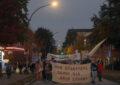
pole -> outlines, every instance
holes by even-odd
[[[29,63],[28,59],[29,51],[28,49],[24,51],[26,52],[24,53],[26,57],[26,66],[25,73],[28,74],[29,73],[28,68],[28,61]]]
[[[33,16],[36,12],[42,8],[46,7],[52,4],[46,4],[48,5],[41,6],[38,8],[33,12],[32,13],[30,16],[30,18],[28,20],[28,25],[27,25],[29,29],[30,22]],[[26,73],[28,73],[28,57],[29,53],[27,51],[26,58]]]
[[[38,8],[33,12],[28,20],[28,27],[33,16],[36,12],[42,8],[49,6],[51,4],[47,4],[47,5],[42,6]]]

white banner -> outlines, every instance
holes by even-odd
[[[90,81],[90,64],[77,65],[73,64],[66,64],[52,63],[52,80],[56,82],[63,83],[89,83]]]
[[[80,57],[80,53],[77,53],[69,55],[57,55],[48,53],[47,58],[47,60],[51,60],[53,58],[56,60],[80,60],[81,56]]]

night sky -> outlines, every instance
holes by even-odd
[[[53,34],[57,32],[59,32],[58,33],[54,35],[55,40],[59,43],[61,44],[64,40],[67,32],[69,28],[70,30],[71,28],[80,29],[91,29],[93,27],[93,23],[91,22],[91,18],[94,14],[98,14],[99,10],[100,12],[100,7],[104,2],[106,0],[56,0],[60,3],[59,4],[57,7],[53,7],[49,6],[41,9],[37,12],[36,13],[32,18],[30,24],[30,26],[33,31],[37,30],[38,27],[44,27],[50,30]],[[31,0],[28,5],[29,13],[29,17],[33,11],[37,8],[41,6],[43,6],[49,3],[54,0]]]

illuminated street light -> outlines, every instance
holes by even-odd
[[[57,3],[59,2],[55,1],[53,2],[52,2],[48,4],[41,6],[32,12],[32,14],[31,14],[29,19],[28,20],[28,25],[27,25],[29,29],[30,22],[33,16],[36,12],[42,8],[49,6],[51,6],[55,7],[59,4]],[[28,74],[28,58],[29,52],[28,54],[29,50],[27,49],[25,50],[28,50],[24,53],[27,53],[26,58],[26,71]]]
[[[31,15],[28,21],[28,26],[29,26],[31,19],[36,12],[42,8],[49,6],[53,6],[54,7],[58,6],[58,2],[56,1],[54,1],[50,3],[45,5],[41,6],[34,11]]]
[[[56,1],[52,2],[51,5],[55,7],[58,6],[58,2]]]

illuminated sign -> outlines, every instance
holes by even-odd
[[[24,50],[24,48],[14,47],[6,47],[7,50]]]
[[[1,47],[0,45],[0,50],[20,50],[24,51],[24,48],[16,47]]]
[[[4,62],[7,63],[9,62],[9,59],[4,59]]]

